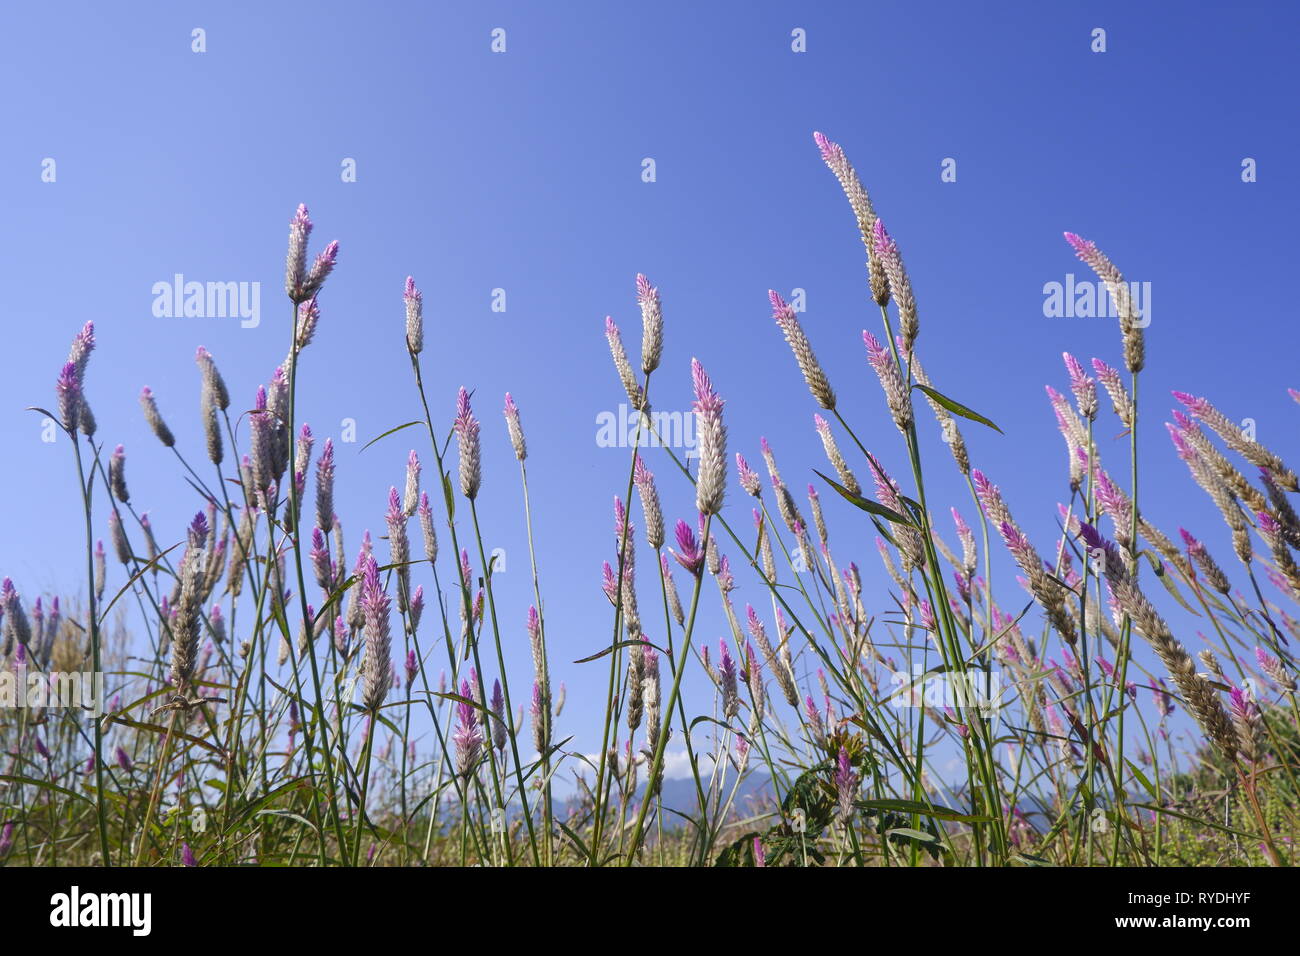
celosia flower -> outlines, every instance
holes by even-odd
[[[1105,284],[1116,310],[1122,335],[1125,360],[1128,371],[1135,374],[1141,371],[1144,365],[1143,322],[1132,300],[1128,286],[1119,270],[1097,247],[1095,243],[1084,239],[1073,233],[1067,232],[1063,234],[1080,260],[1086,263]]]
[[[716,393],[707,374],[698,360],[692,358],[692,378],[695,396],[693,407],[697,424],[699,467],[696,485],[698,510],[705,515],[716,514],[721,508],[725,492],[726,452],[726,430],[722,420],[722,410],[725,403]]]
[[[365,620],[366,659],[363,698],[364,706],[373,713],[382,705],[388,693],[391,669],[390,600],[380,584],[378,566],[373,556],[367,555],[361,585],[361,604]]]
[[[334,451],[332,439],[326,437],[321,454],[316,466],[316,522],[318,527],[327,530],[334,526],[334,508],[333,497],[335,470]]]
[[[737,715],[739,708],[739,702],[736,665],[729,652],[728,646],[725,640],[719,640],[719,665],[718,669],[722,699],[722,708],[724,717],[729,720]]]
[[[465,388],[461,387],[458,393],[457,410],[454,426],[458,439],[459,459],[459,475],[462,494],[467,498],[472,500],[477,496],[481,480],[479,424],[471,409],[469,395]]]
[[[524,461],[527,456],[527,448],[522,428],[519,409],[508,391],[505,395],[504,414],[510,440],[517,460]]]
[[[1285,690],[1294,692],[1297,685],[1296,679],[1277,658],[1270,655],[1256,645],[1255,650],[1256,659],[1262,671],[1276,684]]]
[[[1087,375],[1080,362],[1068,352],[1063,352],[1063,358],[1070,381],[1071,389],[1078,405],[1079,413],[1084,419],[1090,421],[1095,418],[1098,407],[1095,381]]]
[[[405,281],[404,299],[406,314],[406,340],[409,353],[414,356],[420,354],[423,348],[422,294],[416,286],[412,277],[408,276]]]
[[[605,320],[605,333],[617,373],[633,408],[639,410],[645,410],[645,394],[634,373],[621,340],[620,330],[609,315]]]
[[[841,745],[837,760],[837,767],[834,779],[837,794],[838,814],[841,821],[846,824],[853,814],[853,806],[859,780],[859,776],[854,772],[846,749]]]
[[[310,562],[318,584],[327,595],[333,588],[333,570],[331,558],[321,529],[318,527],[313,529],[311,541],[312,545],[309,555]]]
[[[297,305],[297,330],[296,347],[301,350],[311,343],[318,325],[320,316],[320,310],[315,296]]]
[[[872,244],[872,256],[878,260],[888,282],[888,288],[898,310],[899,332],[904,344],[903,355],[910,355],[919,330],[915,300],[907,273],[896,243],[889,235],[882,220],[878,219],[873,225]]]
[[[456,750],[457,771],[466,778],[474,768],[478,760],[483,742],[483,738],[476,715],[476,708],[468,701],[477,699],[469,682],[462,680],[459,696],[464,699],[457,703],[457,727],[452,736]]]
[[[841,484],[853,495],[860,495],[861,489],[857,479],[847,464],[839,449],[828,422],[819,415],[814,415],[814,426],[821,440],[828,459],[836,471]]]
[[[305,284],[307,272],[306,262],[308,241],[313,227],[305,204],[300,204],[291,220],[286,265],[286,292],[296,303],[308,297],[301,293]]]
[[[1127,428],[1132,428],[1136,417],[1135,407],[1118,371],[1095,357],[1091,362],[1098,378],[1111,400],[1113,409],[1123,425]]]
[[[871,238],[876,216],[869,197],[841,147],[830,140],[820,132],[814,132],[813,137],[824,161],[840,183],[856,219],[864,243],[871,252],[872,242]]]
[[[643,327],[642,358],[642,370],[647,376],[658,367],[662,351],[663,339],[663,322],[660,299],[658,289],[652,286],[645,275],[638,274],[636,278],[638,304],[641,311]]]
[[[64,365],[56,382],[56,391],[59,416],[63,427],[70,433],[75,432],[78,427],[82,403],[81,385],[78,377],[75,363],[70,361]]]
[[[421,470],[421,465],[415,450],[411,450],[408,457],[404,490],[402,501],[402,513],[408,517],[413,516],[418,508],[420,491],[419,485]]]
[[[642,458],[638,455],[635,462],[634,479],[642,506],[645,522],[647,543],[657,551],[664,543],[664,523],[658,494],[653,475],[646,467]]]
[[[507,741],[507,726],[505,720],[505,701],[500,680],[494,680],[493,690],[490,702],[490,707],[493,715],[492,726],[492,738],[494,747],[500,752],[504,752]]]
[[[1263,734],[1262,717],[1259,707],[1241,687],[1233,687],[1229,694],[1229,711],[1236,734],[1238,751],[1246,761],[1253,763],[1260,761],[1263,757]]]
[[[834,392],[792,307],[788,305],[776,291],[768,290],[775,321],[787,340],[812,395],[823,409],[834,409],[836,400]]]
[[[124,446],[119,444],[115,449],[110,459],[109,466],[109,483],[112,494],[118,501],[124,504],[129,504],[129,494],[124,476],[125,460]]]
[[[744,491],[751,496],[758,497],[761,492],[761,480],[758,474],[751,469],[746,459],[738,452],[735,457],[736,461],[738,479]]]
[[[208,617],[214,640],[217,644],[223,643],[226,637],[226,623],[220,604],[214,604],[211,608]]]
[[[700,547],[689,524],[683,520],[679,520],[675,528],[675,532],[678,548],[673,553],[677,561],[692,574],[698,577],[702,572],[705,556],[703,551]]]
[[[112,541],[117,558],[124,565],[130,564],[132,560],[132,550],[118,514],[115,510],[109,513],[110,540]]]
[[[897,365],[889,351],[868,331],[864,330],[862,334],[869,361],[879,380],[892,416],[897,427],[905,434],[914,420],[910,395],[903,381]]]
[[[534,746],[539,754],[544,753],[547,748],[547,727],[549,720],[545,699],[540,681],[534,681],[533,685],[530,711],[532,719]]]
[[[306,266],[307,249],[312,225],[306,206],[300,204],[291,222],[286,263],[286,291],[293,303],[300,303],[313,297],[323,284],[335,265],[338,252],[338,241],[333,241],[317,256],[309,271]]]

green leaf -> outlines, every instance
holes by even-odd
[[[1148,778],[1138,766],[1134,764],[1132,760],[1125,758],[1125,762],[1135,777],[1155,801],[1159,799],[1158,792]]]
[[[47,410],[38,406],[28,406],[26,410],[30,410],[40,413],[52,421],[67,435],[76,443],[75,433],[69,432],[64,426],[58,416]]]
[[[139,572],[132,576],[128,581],[102,610],[99,617],[101,622],[107,619],[108,613],[125,592],[131,588],[146,572],[155,569],[160,561],[173,550],[179,546],[179,542],[161,553],[152,560],[142,566]]]
[[[630,646],[651,647],[668,656],[668,651],[643,639],[636,641],[622,641],[612,645],[590,656],[574,661],[575,664],[591,662],[602,658],[608,655],[617,649]]]
[[[992,421],[930,387],[915,383],[913,388],[919,389],[941,406],[950,412],[961,417],[983,424],[1002,434],[1002,430]]]
[[[285,818],[298,822],[320,835],[320,831],[314,823],[298,814],[287,810],[277,809],[264,809],[256,812],[255,816],[272,816]]]
[[[917,801],[897,799],[858,800],[854,804],[861,808],[893,811],[916,814],[956,822],[983,823],[994,822],[991,816],[968,814],[942,806],[930,805]]]
[[[558,820],[554,821],[560,828],[570,839],[581,852],[582,856],[587,859],[590,859],[591,853],[586,844],[581,837],[562,821]]]
[[[1133,804],[1133,806],[1171,816],[1204,826],[1208,826],[1218,831],[1252,840],[1258,839],[1258,835],[1220,825],[1207,818],[1203,819],[1167,808],[1149,804]]]
[[[364,445],[359,449],[358,454],[384,438],[396,432],[406,428],[422,424],[422,421],[411,421],[390,429],[384,432]]]
[[[709,715],[699,715],[692,720],[688,727],[687,734],[689,735],[696,725],[702,722],[711,722],[726,730],[732,730],[731,726],[727,723],[717,719]]]
[[[81,801],[89,803],[89,799],[84,795],[56,785],[51,782],[20,775],[0,775],[0,782],[26,784],[54,791]]]
[[[891,533],[881,521],[873,515],[869,516],[879,535],[897,549],[898,544]]]
[[[815,473],[847,500],[859,508],[873,515],[878,515],[896,523],[915,527],[914,522],[889,508],[854,494],[837,482],[813,468]]]
[[[720,852],[714,863],[714,868],[751,867],[755,865],[753,853],[753,841],[758,837],[761,841],[762,834],[752,829],[738,838]]]
[[[455,501],[453,489],[449,475],[444,472],[442,476],[442,481],[445,501],[448,512],[448,517],[449,521],[454,520],[455,514]]]
[[[474,700],[463,696],[459,694],[447,692],[448,693],[434,693],[433,696],[453,701],[459,704],[467,704],[478,710],[484,714],[494,718],[497,716],[490,709]]]

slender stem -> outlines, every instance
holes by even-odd
[[[86,537],[88,585],[88,620],[91,639],[92,667],[96,680],[102,672],[102,657],[101,634],[98,622],[97,590],[95,581],[91,486],[86,480],[80,448],[75,430],[70,429],[67,433],[73,446],[77,468],[79,489],[82,495]],[[96,793],[96,811],[103,866],[113,866],[108,840],[107,817],[104,788],[103,721],[97,715],[94,722]]]
[[[664,753],[671,727],[671,715],[679,697],[681,682],[689,658],[694,627],[698,608],[703,576],[702,571],[697,571],[686,628],[684,633],[681,659],[669,661],[675,674],[667,705],[663,710],[664,718],[649,771],[647,788],[653,787],[662,769]],[[648,798],[641,801],[625,865],[630,867],[634,861],[641,842],[647,810],[651,802]],[[713,514],[706,517],[701,536],[701,548],[707,549]]]
[[[289,499],[288,532],[293,552],[302,620],[308,631],[308,654],[315,698],[313,719],[303,721],[304,737],[309,768],[313,764],[314,742],[313,726],[320,726],[321,746],[329,795],[329,810],[341,856],[346,852],[346,840],[341,821],[333,761],[330,744],[312,623],[313,615],[308,611],[299,524],[301,507],[296,478],[296,438],[294,433],[298,354],[298,304],[291,301],[289,380],[289,412],[285,437],[289,453],[288,480],[290,492]],[[313,788],[313,806],[319,811],[317,789]],[[323,839],[320,850],[321,860],[325,864],[325,847]],[[341,738],[338,746],[344,747]]]

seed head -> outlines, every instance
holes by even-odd
[[[904,343],[903,354],[910,354],[915,340],[919,332],[916,305],[909,279],[896,243],[886,231],[882,220],[877,219],[873,227],[873,258],[879,261],[888,282],[889,293],[895,302],[899,320],[899,333]]]
[[[437,538],[433,522],[432,511],[427,493],[422,491],[418,511],[419,520],[423,537],[426,557],[432,565],[436,560],[438,549]]]
[[[56,389],[59,415],[64,428],[70,433],[74,433],[79,425],[82,402],[81,387],[75,362],[69,361],[64,365],[56,382]]]
[[[476,714],[476,709],[469,701],[478,699],[468,680],[462,680],[459,696],[464,699],[457,703],[457,727],[453,734],[453,739],[456,749],[457,771],[466,778],[474,768],[478,760],[484,740]]]
[[[814,424],[822,443],[828,459],[835,469],[844,488],[854,495],[859,495],[861,490],[858,480],[848,466],[838,447],[828,422],[819,415],[814,415]]]
[[[286,292],[293,301],[299,302],[308,297],[303,294],[307,273],[306,262],[308,241],[313,227],[305,204],[300,204],[290,222],[290,226],[286,264]]]
[[[404,299],[406,314],[406,340],[409,353],[414,356],[420,354],[423,348],[422,294],[416,286],[412,277],[408,276],[405,281]]]
[[[664,543],[664,522],[658,494],[653,475],[645,465],[644,461],[638,454],[635,465],[634,479],[642,506],[645,522],[647,543],[657,551]]]
[[[819,363],[793,308],[788,305],[776,291],[769,290],[769,297],[773,310],[773,317],[787,340],[812,395],[822,408],[835,409],[836,398],[827,378]]]
[[[621,340],[620,330],[609,315],[605,320],[605,332],[616,371],[633,408],[637,410],[645,410],[645,397],[643,389],[637,381]]]
[[[477,496],[481,481],[479,425],[471,410],[469,395],[465,388],[461,387],[458,394],[457,411],[454,426],[458,439],[460,484],[462,493],[465,497],[472,500]]]
[[[737,452],[736,459],[738,479],[744,491],[752,496],[757,497],[761,494],[761,480],[758,474],[751,468],[746,460],[741,454]]]
[[[638,302],[641,311],[643,327],[642,358],[642,370],[647,376],[659,366],[663,342],[663,321],[659,293],[656,287],[651,286],[645,275],[638,274],[636,281]]]
[[[155,435],[165,447],[174,447],[175,443],[174,436],[160,415],[155,398],[150,388],[144,387],[140,395],[140,403],[148,424]]]
[[[692,377],[695,395],[693,407],[696,416],[699,454],[699,470],[697,480],[697,509],[703,514],[716,514],[721,508],[725,492],[726,468],[726,430],[722,420],[722,409],[725,403],[716,393],[707,374],[698,360],[692,358]]]
[[[1070,380],[1071,388],[1076,400],[1080,414],[1087,422],[1095,419],[1098,407],[1096,389],[1096,381],[1087,375],[1081,363],[1070,353],[1064,352],[1063,357]]]
[[[679,520],[675,527],[675,534],[678,547],[673,556],[684,568],[697,577],[701,575],[705,558],[704,552],[697,542],[691,526],[685,520]]]
[[[1135,407],[1118,371],[1095,357],[1092,364],[1097,376],[1111,400],[1114,412],[1126,428],[1132,428],[1136,417]]]
[[[419,505],[421,464],[415,450],[411,450],[408,458],[402,508],[403,513],[408,517],[413,516],[416,512]]]
[[[517,459],[522,462],[527,458],[527,449],[521,423],[519,409],[508,391],[505,396],[504,414],[511,443]]]
[[[1125,361],[1128,371],[1135,374],[1141,371],[1144,365],[1144,342],[1142,325],[1139,314],[1133,303],[1128,286],[1119,270],[1094,243],[1067,231],[1064,236],[1075,252],[1078,258],[1089,266],[1105,284],[1119,318]]]
[[[317,526],[327,530],[333,527],[334,519],[333,497],[335,470],[334,448],[331,438],[326,438],[321,455],[317,462],[316,471],[316,520]]]
[[[296,347],[299,351],[310,344],[314,337],[319,322],[320,312],[315,295],[297,306]]]
[[[363,700],[365,707],[372,712],[377,711],[384,701],[390,687],[391,659],[390,602],[380,583],[377,563],[372,555],[366,555],[361,589],[361,605],[364,616],[366,658]]]
[[[862,334],[869,362],[878,377],[894,422],[901,432],[906,433],[913,420],[913,413],[910,395],[903,381],[897,365],[889,351],[868,331],[864,330]]]

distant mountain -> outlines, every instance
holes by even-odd
[[[769,775],[754,773],[743,779],[732,803],[733,812],[743,816],[766,804],[770,807],[775,801],[775,795]],[[673,810],[688,816],[698,815],[699,800],[694,779],[689,777],[664,780],[660,795],[665,811]],[[723,796],[724,801],[734,781],[729,781]],[[638,800],[644,796],[645,790],[644,784],[638,792]],[[707,787],[708,779],[702,779],[702,783]]]

